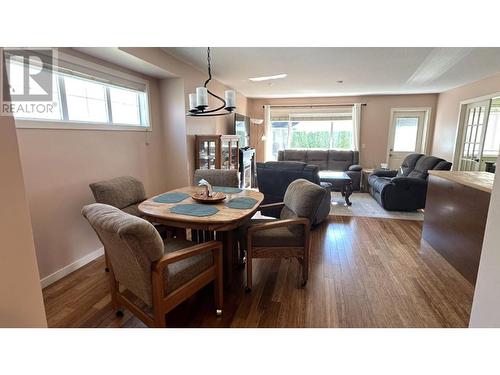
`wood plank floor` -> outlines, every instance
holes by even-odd
[[[243,291],[244,270],[236,275],[236,282],[225,293],[224,315],[216,318],[210,285],[167,315],[167,326],[172,327],[467,327],[473,298],[473,286],[465,279],[421,238],[422,223],[417,221],[335,216],[312,232],[310,279],[305,289],[299,289],[300,268],[296,260],[254,260],[254,288],[250,294]],[[144,327],[143,323],[126,310],[123,318],[117,318],[111,308],[107,277],[104,268],[104,260],[100,258],[45,289],[44,297],[49,327]]]

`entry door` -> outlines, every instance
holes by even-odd
[[[461,148],[459,165],[458,170],[463,171],[478,171],[480,167],[483,150],[487,124],[490,110],[491,100],[478,102],[467,105]]]
[[[390,169],[398,169],[401,165],[406,156],[412,153],[421,153],[423,150],[423,135],[426,118],[426,111],[394,111],[389,138],[389,148],[388,163]]]

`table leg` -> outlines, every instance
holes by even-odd
[[[349,197],[351,196],[352,192],[352,181],[351,183],[347,183],[345,184],[343,189],[344,191],[345,203],[346,201],[347,206],[351,206],[352,204],[352,202],[350,202]]]
[[[186,229],[184,228],[175,228],[174,234],[176,238],[185,239],[186,239]]]
[[[231,284],[233,277],[234,261],[235,239],[233,231],[224,231],[222,234],[223,243],[223,247],[224,265],[223,264],[224,280],[226,285]]]

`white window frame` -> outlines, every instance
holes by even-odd
[[[489,100],[500,97],[500,92],[494,92],[496,93],[489,94],[460,101],[459,106],[459,113],[456,127],[455,142],[452,160],[453,162],[452,170],[456,170],[459,164],[460,154],[462,145],[461,144],[464,128],[465,118],[467,110],[467,105],[469,104],[486,100]]]
[[[386,155],[386,163],[389,163],[389,157],[391,145],[392,129],[394,122],[396,116],[398,112],[425,112],[423,128],[421,139],[421,149],[423,154],[428,154],[429,150],[429,140],[430,134],[429,130],[432,111],[432,107],[396,107],[391,109],[390,116],[390,120],[388,133]]]
[[[352,150],[354,145],[351,145],[351,147],[347,149],[343,149],[333,148],[332,145],[333,140],[332,136],[334,128],[334,120],[330,121],[329,146],[327,149],[333,149],[341,151]],[[299,148],[295,148],[291,147],[291,123],[293,122],[290,118],[290,113],[288,116],[288,120],[286,120],[287,124],[287,148],[290,149],[301,149]],[[308,148],[308,150],[323,150],[326,148]],[[272,123],[275,122],[285,122],[285,120],[279,121],[275,121],[271,120],[271,132],[272,130]],[[351,142],[354,142],[354,139],[351,139]],[[352,117],[351,116],[351,121],[353,121]],[[346,105],[347,108],[350,105]]]
[[[81,67],[80,71],[85,74],[89,74],[89,80],[95,77],[95,82],[120,88],[126,88],[125,86],[117,84],[113,84],[113,79],[120,80],[125,80],[144,85],[145,89],[147,116],[147,126],[143,125],[120,124],[105,122],[94,122],[70,120],[46,119],[40,119],[14,118],[16,127],[20,129],[47,129],[70,130],[88,130],[111,131],[131,131],[148,132],[152,131],[152,124],[150,92],[150,82],[137,76],[103,66],[63,52],[58,52],[58,63],[63,64],[68,63],[72,65]],[[93,76],[91,72],[99,72],[99,75],[106,76],[109,83],[105,82],[98,78]],[[110,90],[106,87],[107,92]],[[109,94],[107,98],[109,101]]]

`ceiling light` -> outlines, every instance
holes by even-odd
[[[224,99],[211,92],[207,87],[212,78],[211,71],[211,66],[210,49],[208,46],[207,53],[208,79],[205,81],[204,86],[196,88],[196,93],[189,93],[189,111],[186,115],[193,116],[218,116],[232,113],[236,107],[236,94],[234,90],[226,90]],[[212,109],[208,109],[208,94],[216,98],[222,103],[219,107]],[[224,110],[224,112],[220,111]]]
[[[343,80],[337,80],[336,83],[338,84],[342,84],[343,82]]]
[[[263,76],[259,77],[249,78],[249,80],[254,81],[254,82],[270,80],[279,79],[287,77],[287,74],[276,74],[278,75],[267,76]]]

